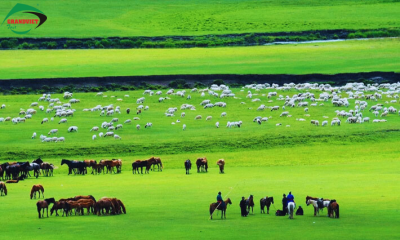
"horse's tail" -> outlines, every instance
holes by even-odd
[[[121,206],[124,213],[125,215],[126,213],[126,209],[122,201],[120,200],[118,200],[118,201]]]
[[[290,204],[289,208],[291,216],[293,214],[294,210],[294,204]]]
[[[30,195],[30,199],[34,198],[33,197],[34,188],[32,188],[31,191]]]
[[[336,217],[339,218],[339,204],[337,204]]]

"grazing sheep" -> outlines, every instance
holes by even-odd
[[[228,114],[226,112],[222,112],[221,115],[221,117],[224,117]]]
[[[122,124],[118,124],[115,129],[116,130],[121,129],[119,128],[123,128],[123,125]]]
[[[108,127],[107,131],[114,131],[115,129],[115,127],[113,126],[109,126],[111,127]]]
[[[182,118],[185,117],[185,112],[182,112],[181,115]]]
[[[115,134],[114,137],[114,139],[118,139],[121,140],[122,139],[119,135]]]
[[[219,122],[216,122],[215,126],[217,127],[215,128],[219,128]]]
[[[104,135],[104,137],[110,136],[114,136],[114,132],[106,132]]]
[[[92,140],[95,140],[97,136],[95,135],[93,135],[92,138]]]
[[[212,116],[207,116],[206,118],[206,122],[207,121],[212,119]]]
[[[129,119],[128,119],[123,123],[128,124],[130,124],[132,121]]]
[[[328,124],[328,120],[327,122],[326,120],[322,122],[322,126],[326,126]]]
[[[98,131],[99,129],[100,128],[96,126],[94,127],[89,131]]]
[[[32,136],[32,139],[35,139],[36,137],[36,132],[34,132]]]
[[[283,124],[281,123],[277,123],[276,126],[281,126]]]
[[[48,118],[44,118],[41,123],[42,124],[49,121]]]
[[[60,137],[56,139],[55,142],[65,142],[65,138],[64,137]]]
[[[98,134],[100,138],[104,135],[103,132],[101,132]]]
[[[152,127],[152,123],[151,122],[147,122],[149,123],[146,123],[145,128],[149,128]]]
[[[6,120],[4,118],[0,118],[0,122],[4,122]]]
[[[185,130],[186,128],[186,124],[183,124],[182,129]]]
[[[58,132],[58,129],[53,129],[49,131],[48,135],[55,134]]]
[[[73,131],[78,132],[78,127],[76,126],[72,126],[68,128],[68,132],[75,132]]]
[[[307,111],[310,109],[306,108],[304,110],[305,112],[309,112]]]
[[[136,120],[134,121],[139,120],[141,119],[138,117],[134,117],[133,120]]]
[[[53,116],[50,120],[50,121],[54,121],[54,117]]]
[[[68,122],[67,121],[67,119],[63,118],[65,119],[61,119],[58,123],[59,124]]]
[[[202,116],[201,115],[197,115],[195,118],[195,120],[200,119],[202,119]]]

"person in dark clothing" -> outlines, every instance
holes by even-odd
[[[288,199],[287,199],[285,194],[283,194],[282,204],[283,206],[283,211],[285,214],[286,216],[287,212],[287,209]]]
[[[246,201],[244,197],[243,196],[241,202],[240,200],[241,215],[243,217],[247,217],[248,213],[247,212],[246,205]]]
[[[296,212],[296,215],[303,215],[304,214],[303,209],[300,205]]]
[[[217,199],[218,205],[218,209],[221,208],[223,208],[225,206],[225,202],[224,202],[222,197],[221,192],[218,192]]]

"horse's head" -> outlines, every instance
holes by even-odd
[[[39,164],[43,163],[43,161],[40,157],[37,159],[32,161],[32,163],[36,163]]]
[[[55,199],[53,198],[50,198],[43,200],[47,202],[47,204],[53,203],[54,205],[55,203]]]
[[[308,207],[310,203],[311,205],[311,199],[307,199],[306,203],[307,205]]]
[[[274,204],[274,200],[273,197],[270,197],[271,203]]]
[[[68,160],[63,159],[62,158],[61,165],[69,163],[66,161]]]
[[[96,202],[95,198],[91,195],[89,195],[90,199],[91,199],[95,202]]]
[[[228,197],[227,202],[228,204],[232,204],[230,197],[229,199]]]

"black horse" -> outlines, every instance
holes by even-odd
[[[140,161],[136,161],[132,163],[133,174],[135,174],[137,172],[139,175],[139,167],[141,170],[141,174],[143,174],[143,167],[146,167],[147,170],[148,166],[148,162],[147,160],[143,161],[138,160]]]
[[[4,174],[6,170],[7,166],[9,166],[9,163],[7,162],[0,165],[0,177],[3,181],[4,179]]]
[[[75,169],[79,170],[78,171],[78,174],[80,174],[84,175],[85,173],[85,168],[86,164],[82,161],[78,161],[62,159],[61,164],[61,165],[66,164],[67,164],[69,168],[69,172],[68,175],[72,174],[73,169],[75,174],[76,174]]]
[[[184,163],[186,171],[186,174],[189,174],[189,170],[191,169],[191,164],[192,166],[190,159],[189,159],[184,162]]]
[[[265,207],[267,207],[267,214],[269,214],[269,209],[271,205],[271,203],[274,204],[274,202],[273,197],[267,197],[260,199],[260,201],[261,213],[265,213],[264,208]]]

